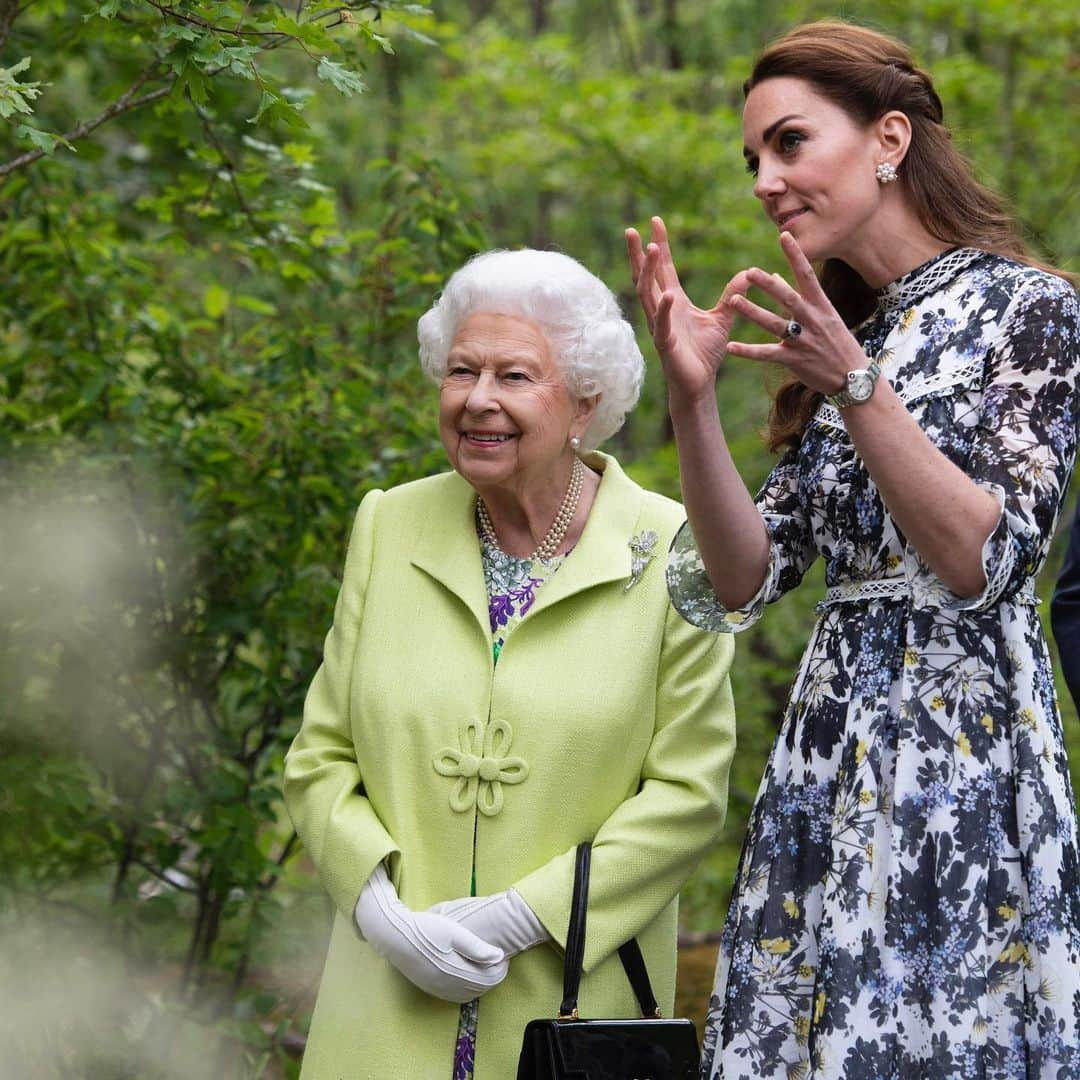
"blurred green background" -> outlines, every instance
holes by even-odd
[[[741,160],[740,87],[755,51],[798,20],[839,15],[899,34],[933,72],[957,139],[983,178],[1012,200],[1038,254],[1080,270],[1076,118],[1080,15],[1074,2],[884,0],[853,5],[767,0],[453,0],[399,3],[0,0],[0,1077],[293,1077],[321,966],[330,914],[280,803],[280,770],[330,619],[352,511],[364,493],[445,468],[435,429],[435,391],[415,365],[415,322],[448,274],[473,252],[496,246],[555,246],[583,261],[619,294],[637,326],[621,231],[662,211],[690,295],[710,304],[733,272],[752,263],[783,271],[774,232],[757,207]],[[682,909],[687,941],[720,928],[748,809],[822,588],[820,566],[801,589],[738,640],[735,676],[740,735],[725,838],[687,885]],[[640,406],[610,446],[642,484],[675,495],[679,481],[660,382],[644,335],[651,370]],[[745,361],[724,368],[717,387],[733,452],[751,488],[771,465],[761,440],[769,374]],[[702,1009],[716,945],[684,952],[683,1009]],[[1080,760],[1080,725],[1062,696],[1075,778]],[[1040,588],[1048,600],[1065,540],[1061,527]]]

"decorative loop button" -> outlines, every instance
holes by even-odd
[[[463,724],[459,734],[460,749],[445,746],[433,758],[433,767],[442,776],[457,778],[449,797],[450,807],[457,812],[467,812],[474,807],[487,816],[496,816],[503,807],[503,784],[519,784],[528,777],[529,766],[521,757],[507,755],[513,740],[512,727],[503,720],[491,721],[485,731],[480,721],[470,720]]]

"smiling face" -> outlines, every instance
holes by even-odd
[[[746,99],[743,116],[744,150],[748,168],[755,177],[753,191],[776,226],[792,233],[809,259],[839,258],[856,266],[875,245],[875,224],[882,207],[883,191],[875,176],[875,167],[886,155],[878,125],[860,126],[844,110],[823,96],[807,80],[785,76],[766,79],[753,87]]]
[[[576,399],[568,392],[550,345],[539,326],[529,318],[493,313],[474,313],[461,322],[449,352],[446,372],[440,388],[440,435],[452,466],[479,492],[500,488],[517,492],[526,485],[565,487],[572,455],[568,438],[584,433],[596,399]]]

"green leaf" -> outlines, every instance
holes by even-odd
[[[224,315],[230,305],[230,295],[226,289],[215,283],[208,286],[204,291],[202,300],[205,313],[212,319],[217,319]]]
[[[274,20],[274,29],[279,33],[285,34],[291,37],[299,37],[303,35],[304,31],[304,26],[291,17],[286,15],[279,15]]]
[[[234,302],[236,306],[253,312],[260,315],[269,316],[276,314],[277,309],[274,305],[263,300],[249,295],[239,295],[234,298]]]
[[[200,36],[193,26],[183,23],[171,23],[158,30],[159,39],[166,42],[177,41],[183,41],[190,42],[199,40]]]
[[[337,209],[336,202],[330,197],[320,197],[304,210],[300,218],[306,224],[313,226],[333,227],[337,225]]]
[[[261,95],[258,110],[254,116],[248,118],[248,122],[256,124],[260,123],[266,114],[276,106],[282,102],[282,99],[277,95],[265,89]]]
[[[315,148],[307,143],[286,142],[281,149],[294,164],[302,167],[315,164]]]
[[[0,68],[0,118],[7,118],[15,113],[30,114],[34,111],[30,103],[40,97],[42,82],[18,82],[16,76],[30,67],[31,57],[25,57],[10,68]]]
[[[371,41],[379,46],[383,52],[389,55],[394,55],[394,49],[390,40],[383,35],[371,31],[368,36]],[[421,39],[424,36],[420,35]]]
[[[181,95],[185,89],[195,104],[206,104],[209,100],[209,91],[210,81],[201,69],[192,63],[185,64],[179,77],[174,85],[174,94]]]
[[[317,74],[320,79],[330,82],[340,93],[347,97],[364,92],[366,85],[360,77],[353,71],[323,56],[318,63]]]
[[[29,139],[35,148],[49,155],[53,153],[58,145],[62,144],[74,152],[76,148],[60,136],[39,129],[27,124],[20,124],[15,127],[15,134],[20,137]]]
[[[315,272],[309,265],[293,260],[287,260],[281,266],[280,271],[283,278],[288,279],[310,280],[315,277]]]
[[[95,13],[105,19],[113,19],[119,11],[121,0],[104,0],[104,2],[99,4]]]
[[[91,404],[99,398],[111,380],[113,374],[107,369],[102,369],[89,379],[83,386],[80,393],[80,401],[85,404]]]
[[[288,101],[281,96],[264,89],[261,96],[259,106],[255,115],[248,118],[247,122],[255,124],[280,122],[290,127],[307,128],[307,123],[300,114],[300,107]]]

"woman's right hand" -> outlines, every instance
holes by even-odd
[[[458,1004],[473,1000],[499,984],[508,973],[508,960],[503,950],[482,939],[455,919],[429,912],[413,912],[400,899],[383,865],[379,863],[362,891],[354,909],[354,921],[364,939],[418,988],[431,995]]]
[[[728,301],[736,294],[745,294],[749,286],[741,272],[732,278],[714,308],[702,309],[692,303],[682,287],[672,258],[665,225],[659,216],[651,218],[651,241],[644,249],[640,235],[633,227],[625,230],[632,276],[654,343],[659,354],[670,393],[688,400],[715,395],[715,378],[724,357],[736,313]]]

